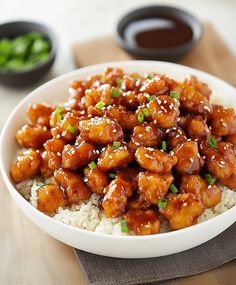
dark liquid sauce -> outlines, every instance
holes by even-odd
[[[172,48],[183,45],[190,41],[193,37],[193,33],[191,27],[186,23],[176,18],[168,16],[159,16],[157,17],[147,18],[133,21],[129,23],[124,32],[124,37],[127,42],[134,46],[138,46],[144,48],[155,49],[159,49]]]

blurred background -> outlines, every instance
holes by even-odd
[[[125,13],[131,9],[150,4],[155,4],[174,5],[185,9],[193,13],[203,21],[211,22],[229,47],[234,55],[236,55],[236,34],[235,30],[236,22],[235,14],[236,8],[236,0],[185,0],[171,1],[159,0],[155,1],[139,0],[47,0],[36,1],[30,0],[8,0],[6,1],[0,0],[0,23],[16,20],[27,20],[38,21],[50,27],[55,33],[58,38],[58,51],[56,60],[51,71],[45,79],[33,86],[17,90],[9,87],[0,86],[0,129],[1,129],[7,115],[22,98],[30,91],[39,85],[43,82],[76,68],[73,60],[72,51],[73,44],[104,35],[112,34],[119,18]]]

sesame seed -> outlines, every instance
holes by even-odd
[[[193,158],[188,159],[191,160],[189,161],[193,163],[194,162]]]
[[[57,156],[61,156],[61,153],[59,152],[57,152]]]
[[[188,205],[187,202],[184,202],[183,205],[184,207]]]

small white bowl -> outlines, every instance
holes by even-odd
[[[55,238],[73,247],[89,252],[101,255],[124,258],[144,258],[162,256],[177,253],[194,247],[208,241],[222,232],[236,221],[236,206],[222,214],[207,221],[181,230],[161,234],[146,236],[113,236],[91,232],[66,225],[51,218],[37,210],[18,193],[10,179],[9,174],[9,170],[12,162],[16,154],[18,147],[15,141],[15,135],[17,131],[26,121],[26,116],[25,114],[28,104],[35,102],[61,102],[67,98],[67,90],[69,81],[75,79],[84,79],[88,76],[103,72],[104,67],[112,66],[121,67],[127,72],[131,72],[148,73],[154,71],[162,73],[166,73],[177,80],[182,80],[188,74],[196,75],[202,81],[208,83],[215,93],[214,96],[219,98],[222,104],[230,106],[236,107],[236,91],[233,87],[221,80],[206,73],[184,66],[171,63],[151,61],[127,61],[125,62],[115,62],[92,66],[73,71],[50,81],[32,92],[21,101],[11,114],[6,123],[2,132],[0,144],[0,167],[6,185],[12,197],[16,203],[24,213],[30,220],[44,231]]]

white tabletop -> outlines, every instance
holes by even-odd
[[[62,74],[75,68],[72,58],[71,51],[71,47],[73,43],[85,40],[90,38],[112,33],[116,23],[120,16],[133,8],[150,4],[173,4],[184,8],[192,12],[204,21],[208,21],[212,22],[236,56],[236,35],[235,31],[236,23],[236,0],[177,0],[148,1],[146,0],[44,0],[38,1],[34,0],[0,0],[0,23],[18,19],[26,19],[43,22],[51,27],[55,32],[59,40],[58,55],[52,71],[44,81]],[[0,131],[9,114],[16,104],[31,90],[42,83],[42,81],[33,87],[22,89],[16,89],[6,88],[0,85]]]

